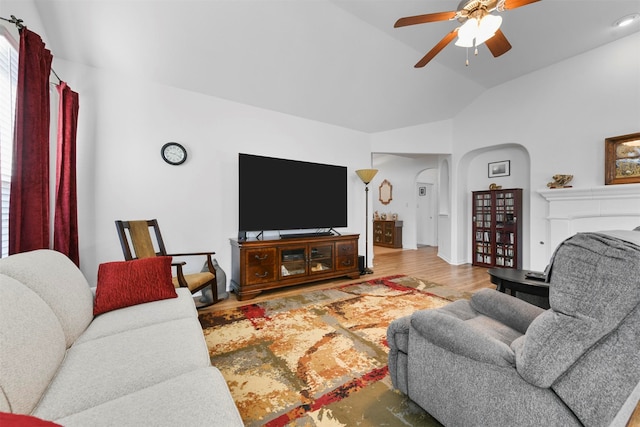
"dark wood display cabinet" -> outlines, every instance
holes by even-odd
[[[472,219],[473,223],[472,234],[472,265],[487,267],[497,267],[521,269],[522,259],[522,189],[502,189],[500,190],[477,191],[472,193]]]
[[[402,248],[402,228],[403,222],[395,220],[373,220],[373,235],[374,245],[396,248]]]
[[[358,265],[358,234],[347,234],[346,235],[302,237],[267,240],[252,239],[248,240],[231,239],[232,253],[232,263],[231,286],[240,301],[253,298],[265,290],[295,285],[344,276],[354,279],[359,278],[360,272]]]

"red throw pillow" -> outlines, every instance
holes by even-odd
[[[54,423],[50,421],[43,420],[29,415],[0,412],[0,425],[4,427],[62,427],[58,424]]]
[[[148,302],[177,297],[175,288],[172,282],[171,265],[172,257],[153,257],[136,260],[104,263],[99,266],[97,287],[93,313],[95,315],[121,308]]]

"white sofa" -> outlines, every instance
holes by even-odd
[[[37,250],[0,259],[0,412],[29,415],[68,427],[77,426],[243,426],[242,421],[219,369],[211,366],[208,351],[191,294],[188,289],[176,289],[178,297],[122,308],[93,317],[94,295],[82,273],[66,256],[51,250]]]

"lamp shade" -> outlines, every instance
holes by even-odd
[[[458,39],[455,44],[456,45],[462,47],[473,47],[473,39],[475,38],[478,28],[478,23],[476,18],[470,18],[459,28],[458,33]]]
[[[478,21],[476,18],[470,18],[458,29],[458,39],[455,44],[456,45],[462,47],[469,47],[478,46],[495,35],[495,33],[501,25],[502,21],[502,17],[494,15],[487,14]]]
[[[481,20],[478,27],[478,31],[476,35],[476,45],[480,45],[495,35],[496,31],[500,28],[502,21],[502,17],[494,15],[488,14]]]
[[[377,174],[378,170],[376,169],[360,169],[362,170],[357,170],[355,171],[356,173],[365,184],[369,184],[376,174]]]

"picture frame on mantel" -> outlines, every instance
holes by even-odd
[[[510,160],[506,160],[502,161],[488,163],[488,176],[489,178],[509,176],[510,174]]]
[[[605,141],[605,185],[617,184],[640,183],[640,132],[631,134],[606,138]]]

